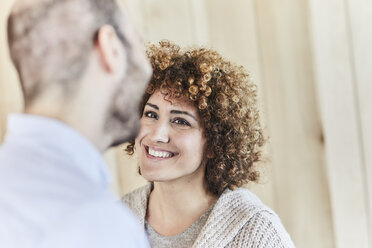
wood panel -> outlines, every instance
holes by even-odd
[[[182,46],[194,44],[194,37],[195,33],[193,27],[192,2],[188,0],[167,1],[161,0],[144,0],[144,9],[146,17],[146,22],[145,24],[147,32],[145,40],[152,42],[157,42],[163,39],[167,39],[173,41]]]
[[[21,112],[23,104],[22,100],[22,96],[18,79],[13,66],[10,61],[8,54],[8,49],[6,33],[6,23],[7,17],[11,7],[14,0],[7,1],[1,1],[0,4],[0,70],[0,142],[1,142],[5,133],[6,127],[6,119],[8,114],[12,112]]]
[[[293,0],[274,1],[270,0],[256,0],[256,5],[261,61],[262,81],[264,85],[267,102],[272,145],[272,158],[276,203],[276,210],[290,233],[297,247],[333,247],[333,232],[330,214],[330,206],[323,150],[322,128],[319,117],[313,79],[312,60],[309,41],[307,11],[306,2]]]
[[[317,90],[321,108],[321,112],[325,134],[327,166],[331,197],[333,222],[336,248],[353,247],[369,247],[368,238],[366,201],[364,191],[364,186],[362,149],[360,141],[358,110],[355,88],[355,76],[353,70],[353,57],[349,29],[348,10],[344,1],[334,0],[327,1],[315,0],[310,0],[310,17],[312,29],[312,40]]]
[[[360,124],[359,123],[360,129],[359,136],[362,148],[362,159],[364,166],[362,169],[362,173],[364,176],[365,187],[364,194],[367,200],[367,209],[369,245],[372,247],[372,128],[372,109],[371,111],[372,103],[372,74],[371,70],[372,66],[372,30],[371,26],[372,20],[372,1],[363,0],[346,1],[348,9],[349,25],[349,33],[351,40],[351,47],[355,86],[354,84],[356,103],[358,108],[357,113]]]
[[[208,29],[211,47],[215,49],[226,57],[238,64],[243,66],[251,72],[257,82],[260,82],[260,75],[259,54],[258,50],[259,44],[257,44],[258,39],[256,25],[256,17],[253,0],[232,0],[227,4],[225,0],[206,0],[206,15],[208,18]]]
[[[206,0],[190,0],[191,2],[191,13],[193,28],[193,42],[195,45],[202,46],[206,45],[206,46],[210,45],[210,41],[209,32],[207,9],[208,9],[206,2]]]
[[[147,18],[146,14],[144,10],[145,6],[144,3],[145,0],[121,0],[123,3],[125,7],[126,12],[128,13],[131,20],[134,23],[137,30],[143,38],[148,36],[148,31],[146,30],[147,26],[146,24]]]

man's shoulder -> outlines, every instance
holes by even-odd
[[[135,217],[130,210],[116,202],[98,198],[84,203],[79,206],[72,212],[52,225],[46,234],[45,243],[43,247],[47,247],[58,242],[60,247],[148,247],[147,240],[143,228],[141,228]]]
[[[6,215],[7,218],[2,218],[2,222],[10,224],[19,223],[19,225],[7,225],[7,229],[0,229],[0,246],[7,245],[3,247],[56,247],[54,248],[64,247],[148,247],[147,240],[143,229],[129,209],[121,204],[108,194],[97,192],[96,197],[88,197],[82,196],[81,200],[72,204],[67,204],[62,207],[54,209],[53,205],[49,205],[52,209],[49,210],[45,209],[38,211],[32,217],[38,217],[31,222],[13,215]],[[23,211],[26,216],[30,217],[29,213]],[[22,242],[22,245],[16,245]],[[22,239],[18,240],[21,235]],[[45,214],[41,214],[44,210]]]
[[[146,214],[148,197],[152,189],[152,184],[148,184],[135,190],[127,194],[122,197],[122,202],[135,214],[139,221],[142,227],[143,225],[144,227],[144,219]]]

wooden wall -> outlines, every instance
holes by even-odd
[[[372,48],[372,2],[368,0],[278,0],[123,0],[138,29],[146,41],[156,42],[162,39],[168,39],[182,45],[203,45],[216,49],[226,57],[246,67],[253,75],[260,88],[264,123],[270,137],[269,158],[263,173],[262,184],[248,186],[278,213],[297,246],[301,248],[317,247],[321,248],[372,247],[372,132],[370,128],[372,124]],[[5,18],[12,1],[0,2],[0,140],[5,131],[6,113],[21,111],[22,101],[17,79],[7,56],[5,37]],[[106,152],[105,157],[113,174],[112,190],[120,195],[146,183],[137,173],[137,163],[135,158],[128,158],[123,151],[123,146]]]
[[[8,56],[6,32],[6,21],[9,10],[11,6],[14,1],[4,1],[0,2],[0,141],[1,141],[5,132],[6,128],[6,118],[9,112],[18,112],[22,110],[23,103],[22,98],[22,94],[18,82],[18,78]]]
[[[339,1],[333,0],[328,1],[312,0],[310,4],[310,18],[309,23],[311,27],[313,54],[314,73],[325,140],[326,161],[334,234],[334,240],[336,247],[372,247],[371,217],[372,211],[372,156],[372,133],[370,128],[372,124],[372,102],[371,98],[372,90],[372,46],[372,1],[354,0]]]

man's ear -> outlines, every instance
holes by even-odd
[[[98,30],[96,43],[95,45],[97,49],[99,54],[100,60],[105,70],[109,73],[113,73],[113,74],[117,73],[122,74],[119,72],[124,72],[126,68],[126,54],[122,44],[117,35],[115,30],[112,26],[108,25],[104,25]]]

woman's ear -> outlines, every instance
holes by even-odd
[[[96,48],[98,49],[100,60],[104,68],[108,73],[113,74],[117,73],[121,74],[126,71],[126,52],[122,43],[118,37],[116,32],[114,28],[110,25],[104,25],[98,30],[96,44]]]
[[[213,158],[214,157],[214,153],[209,149],[207,149],[206,152],[206,158],[209,159]]]

